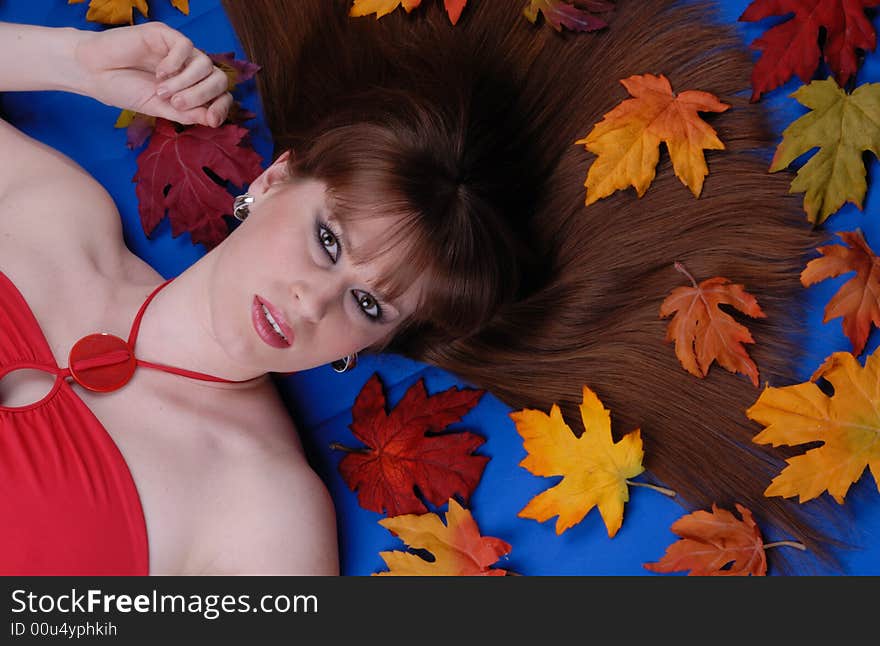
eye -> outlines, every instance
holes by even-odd
[[[324,224],[319,224],[318,229],[318,240],[321,245],[333,264],[337,263],[339,252],[339,245],[338,238],[328,226]]]
[[[376,299],[368,293],[360,290],[352,290],[352,294],[360,310],[370,319],[376,321],[381,319],[382,313],[381,307]]]

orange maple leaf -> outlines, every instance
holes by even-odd
[[[839,237],[850,246],[828,245],[816,249],[824,257],[811,260],[801,274],[800,278],[803,285],[807,287],[828,278],[855,271],[856,275],[843,285],[825,307],[823,323],[838,317],[843,317],[842,323],[844,332],[850,341],[855,355],[861,354],[869,337],[871,325],[880,327],[880,259],[868,245],[859,228],[855,231],[837,233]]]
[[[647,563],[642,566],[653,572],[666,573],[689,570],[689,576],[765,576],[767,569],[765,549],[785,544],[803,550],[803,544],[785,541],[765,545],[760,531],[749,510],[737,502],[736,507],[743,520],[738,519],[734,514],[713,504],[711,513],[700,510],[682,517],[672,524],[671,529],[680,539],[668,547],[663,557],[655,563]]]
[[[693,287],[679,287],[673,290],[661,304],[660,317],[664,318],[676,313],[667,329],[666,342],[675,341],[675,352],[682,366],[689,372],[698,377],[705,377],[712,362],[716,361],[730,372],[738,372],[749,376],[754,386],[758,386],[758,370],[742,344],[754,342],[749,330],[718,307],[723,304],[729,305],[754,318],[762,318],[766,316],[753,296],[746,292],[742,285],[731,283],[727,278],[717,277],[704,280],[698,286],[693,276],[677,261],[674,266],[691,280]]]
[[[379,575],[421,576],[504,576],[507,570],[490,567],[501,557],[509,553],[512,547],[503,540],[493,537],[482,536],[478,527],[470,512],[462,507],[453,499],[449,499],[445,526],[437,514],[431,513],[421,515],[409,514],[380,520],[379,524],[401,538],[408,546],[424,549],[432,554],[434,561],[428,561],[413,553],[400,551],[379,552],[390,571],[375,573]]]
[[[375,13],[377,19],[381,18],[401,6],[409,13],[421,4],[421,0],[355,0],[348,14],[353,17],[360,17]]]
[[[407,13],[420,6],[422,0],[355,0],[349,12],[349,16],[358,17],[375,14],[377,19],[391,13],[401,5]],[[453,26],[457,23],[467,3],[467,0],[444,0],[445,9]]]
[[[808,382],[780,388],[768,387],[746,412],[749,418],[767,427],[752,440],[758,444],[786,445],[809,444],[819,441],[823,444],[787,460],[788,464],[764,492],[766,496],[800,497],[800,503],[819,497],[826,490],[841,505],[851,484],[861,477],[866,468],[870,468],[880,488],[880,362],[880,348],[868,357],[863,368],[850,352],[837,352],[828,357]],[[834,394],[829,397],[814,382],[822,377],[832,385]]]
[[[708,171],[703,149],[720,150],[725,148],[713,129],[698,116],[698,112],[725,112],[730,106],[719,101],[715,95],[700,91],[686,91],[675,96],[665,75],[633,75],[620,81],[633,98],[624,100],[604,117],[585,138],[575,141],[598,156],[590,168],[584,185],[587,189],[585,204],[589,204],[632,185],[641,198],[653,180],[659,157],[659,144],[665,141],[677,177],[699,198]]]
[[[445,0],[445,7],[450,20],[453,25],[457,24],[458,21],[467,3],[467,0]]]

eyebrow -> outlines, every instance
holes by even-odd
[[[340,256],[346,249],[350,248],[349,240],[346,235],[345,228],[329,207],[325,206],[322,210],[322,217],[329,223],[334,225],[337,235],[340,248]],[[401,314],[400,305],[396,303],[380,290],[371,284],[367,284],[372,295],[385,305],[393,307],[397,315]]]

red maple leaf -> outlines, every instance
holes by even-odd
[[[754,0],[744,11],[738,20],[752,22],[772,16],[782,16],[793,13],[793,17],[776,25],[752,43],[752,48],[761,50],[762,54],[751,73],[753,90],[751,101],[757,101],[761,95],[787,82],[795,74],[805,83],[809,82],[819,66],[820,52],[839,84],[844,87],[859,67],[856,50],[873,51],[876,45],[876,34],[863,9],[880,5],[880,0]],[[826,30],[824,44],[820,50],[820,29]]]
[[[228,233],[228,227],[222,216],[231,213],[232,195],[205,172],[205,167],[220,178],[238,187],[245,187],[262,172],[261,156],[247,144],[242,145],[242,140],[248,133],[247,129],[231,124],[215,128],[198,125],[178,130],[172,122],[158,118],[148,146],[137,158],[138,169],[134,177],[141,221],[144,231],[149,236],[167,213],[172,227],[172,236],[176,237],[186,231],[190,232],[193,244],[202,243],[209,249],[219,244]]]
[[[350,451],[339,463],[340,473],[349,487],[358,493],[359,504],[366,509],[380,513],[384,510],[391,517],[407,514],[419,514],[429,511],[414,491],[415,486],[432,505],[440,506],[457,494],[465,501],[477,486],[489,457],[472,454],[484,442],[484,438],[469,432],[440,433],[449,425],[459,421],[480,399],[485,391],[453,387],[429,397],[421,379],[407,390],[400,402],[390,413],[386,413],[386,401],[380,379],[375,373],[365,385],[355,400],[352,411],[353,422],[350,427],[354,435],[368,447],[361,449],[352,449],[336,444],[332,447]]]

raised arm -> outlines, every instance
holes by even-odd
[[[180,32],[156,22],[98,32],[65,28],[51,28],[0,22],[0,91],[61,90],[92,97],[103,103],[173,120],[180,123],[218,126],[224,121],[232,102],[226,76]],[[87,262],[88,269],[110,275],[132,259],[125,247],[119,214],[109,194],[83,169],[65,155],[31,138],[0,118],[0,261],[10,263],[11,250],[40,258],[43,266],[65,266],[69,271],[74,262]],[[177,97],[185,103],[178,107],[170,102]]]
[[[216,127],[224,121],[233,101],[228,92],[226,75],[184,35],[164,24],[155,22],[97,32],[64,28],[55,28],[0,22],[0,91],[59,90],[93,97],[103,103],[188,124],[197,123]]]

